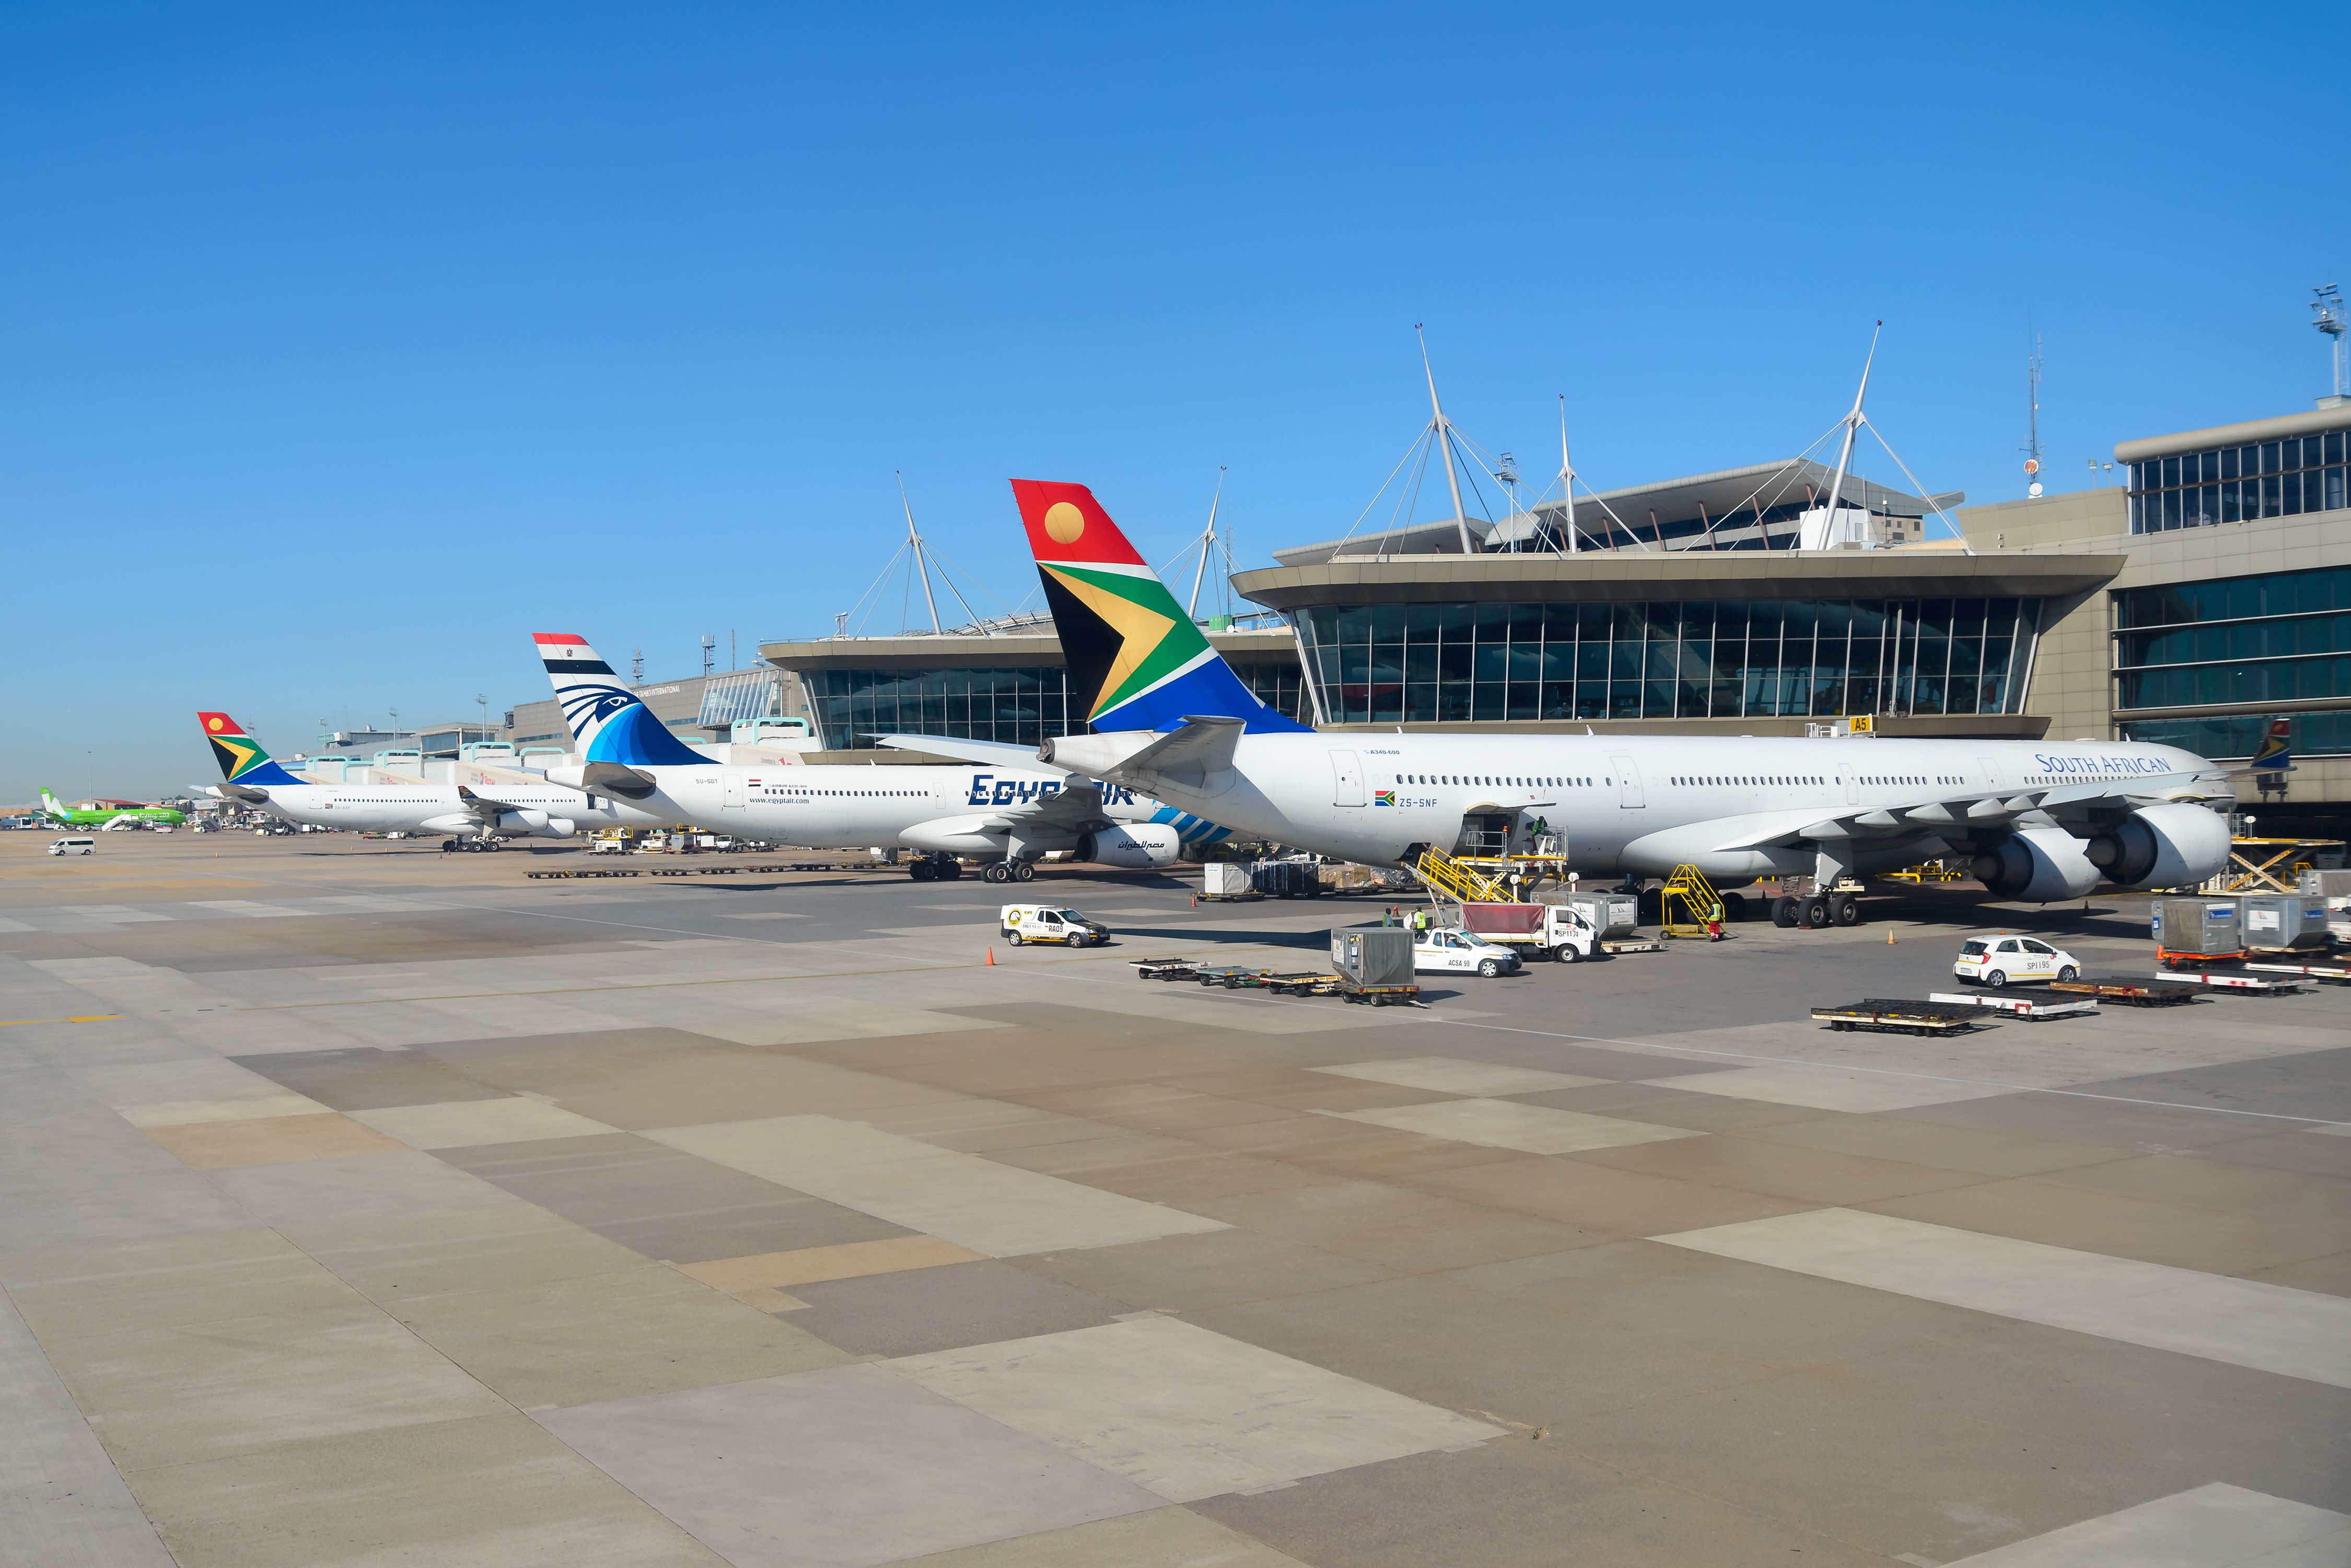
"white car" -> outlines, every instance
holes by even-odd
[[[2031,937],[2005,934],[1966,938],[1953,967],[1958,979],[1994,988],[2022,981],[2073,980],[2079,977],[2082,967],[2079,960],[2069,953]]]
[[[1475,973],[1489,979],[1520,968],[1520,956],[1509,947],[1489,943],[1454,927],[1441,927],[1416,933],[1414,945],[1415,971],[1422,973]]]

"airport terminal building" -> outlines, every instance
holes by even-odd
[[[1465,554],[1455,521],[1275,550],[1275,565],[1237,574],[1235,589],[1270,613],[1249,624],[1210,623],[1209,637],[1268,704],[1320,727],[1794,734],[1865,715],[1886,734],[1960,737],[2105,737],[2170,741],[2220,759],[2250,758],[2268,716],[2294,717],[2298,768],[2262,796],[2261,831],[2342,833],[2351,811],[2351,512],[2345,493],[2351,407],[2123,442],[2115,452],[2126,485],[1969,507],[1849,479],[1834,517],[1825,507],[1831,475],[1806,459],[1699,475],[1467,523],[1476,549]],[[859,750],[896,731],[1029,744],[1074,728],[1058,644],[1043,620],[944,633],[766,642],[780,711],[804,713],[828,751]],[[1965,538],[1925,538],[1924,518],[1953,515]]]

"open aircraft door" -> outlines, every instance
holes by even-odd
[[[1335,750],[1328,753],[1333,779],[1333,804],[1342,807],[1363,807],[1365,803],[1363,778],[1358,753]]]
[[[1624,809],[1645,809],[1646,805],[1642,781],[1636,764],[1629,756],[1611,757],[1611,766],[1620,789],[1620,807]]]

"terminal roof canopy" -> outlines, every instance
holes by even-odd
[[[1795,548],[1802,511],[1823,505],[1834,476],[1832,468],[1810,458],[1793,458],[1576,497],[1573,517],[1583,549],[1744,549]],[[1459,553],[1455,522],[1449,517],[1397,528],[1274,551],[1275,559],[1285,566],[1317,565],[1335,559]],[[1499,521],[1469,518],[1469,528],[1485,549],[1549,549],[1546,539],[1566,540],[1562,504],[1552,500]],[[1925,499],[1847,474],[1841,502],[1881,517],[1917,518],[1964,501],[1958,492]]]

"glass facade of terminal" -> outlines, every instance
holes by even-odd
[[[1042,667],[805,671],[802,675],[823,746],[834,749],[864,747],[883,733],[910,733],[1034,746],[1050,737],[1089,732],[1081,712],[1071,703],[1066,668]],[[1259,698],[1291,717],[1311,722],[1295,660],[1278,664],[1252,662],[1235,664],[1236,671]]]
[[[1327,720],[1353,723],[1757,717],[1863,714],[1997,714],[2019,712],[2039,617],[2038,599],[1960,599],[1503,604],[1427,604],[1307,610],[1301,625]]]
[[[2129,465],[2129,528],[2134,535],[2343,508],[2346,505],[2346,431],[2335,432],[2153,459]]]
[[[2180,747],[2208,759],[2232,760],[2251,759],[2269,724],[2269,716],[2200,717],[2128,721],[2119,727],[2122,738]],[[2292,714],[2292,746],[2296,758],[2351,755],[2351,711]]]
[[[2125,710],[2263,703],[2283,704],[2351,695],[2351,568],[2335,568],[2126,591],[2114,594],[2116,707]]]

